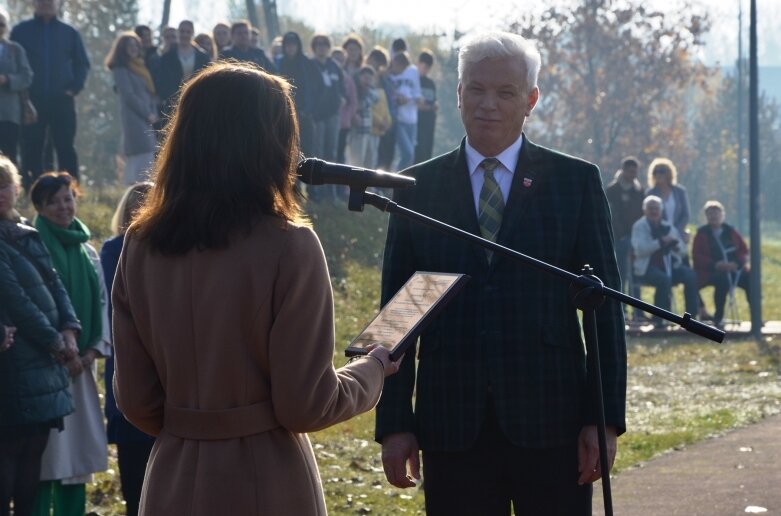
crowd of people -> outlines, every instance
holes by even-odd
[[[184,82],[211,62],[221,60],[253,63],[266,71],[285,77],[292,84],[301,141],[301,152],[306,156],[373,169],[400,170],[431,158],[437,108],[436,84],[427,76],[434,64],[434,53],[423,48],[414,63],[404,39],[393,40],[390,53],[381,45],[369,50],[358,35],[348,35],[339,47],[325,34],[315,34],[307,44],[295,31],[274,39],[269,56],[259,45],[258,31],[246,21],[216,24],[210,32],[198,32],[193,22],[184,19],[177,27],[162,27],[156,45],[151,27],[140,25],[117,36],[103,64],[111,70],[120,105],[122,132],[123,182],[128,185],[147,179],[160,137]],[[26,190],[44,170],[65,170],[78,179],[79,167],[74,141],[76,133],[75,98],[84,87],[90,66],[79,32],[58,18],[59,0],[34,0],[34,18],[18,23],[7,37],[10,20],[7,12],[0,10],[0,49],[8,49],[0,54],[0,150],[19,166]],[[339,195],[337,190],[312,191],[314,201]],[[17,161],[17,147],[21,141],[21,159]]]
[[[611,208],[616,254],[625,290],[631,295],[639,298],[641,284],[655,287],[654,304],[669,311],[672,305],[672,286],[683,284],[685,310],[699,319],[710,321],[721,327],[724,322],[727,296],[734,307],[736,288],[743,288],[749,302],[750,274],[748,248],[740,233],[733,227],[724,222],[725,214],[723,205],[714,199],[704,203],[703,212],[707,223],[697,229],[689,252],[691,234],[687,227],[690,222],[690,208],[686,189],[677,183],[677,169],[671,159],[655,158],[648,167],[648,188],[644,189],[638,178],[639,162],[635,157],[626,157],[606,191],[607,198]],[[707,311],[699,291],[706,286],[714,286],[713,315]],[[634,320],[644,321],[644,317],[639,311],[634,314]],[[653,321],[655,325],[663,326],[665,322],[658,318]]]

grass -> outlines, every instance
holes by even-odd
[[[753,341],[735,341],[717,345],[692,337],[681,336],[665,340],[633,338],[629,341],[628,432],[620,438],[615,473],[620,472],[655,456],[781,412],[781,370],[777,354],[761,354]],[[350,213],[343,205],[309,205],[309,215],[323,245],[331,273],[337,319],[334,364],[338,367],[346,361],[342,351],[377,311],[379,300],[379,270],[388,216],[370,207],[363,213]],[[373,442],[373,416],[371,412],[310,436],[319,465],[328,508],[331,515],[378,514],[424,514],[422,492],[418,489],[400,490],[389,486],[382,472],[378,445]],[[763,243],[763,313],[766,320],[781,318],[781,241],[769,239]],[[96,243],[109,236],[108,220],[121,190],[109,189],[87,192],[80,204],[79,216],[92,230]],[[112,456],[109,471],[96,475],[96,482],[89,487],[89,508],[96,514],[111,515],[123,513],[116,461]],[[749,313],[743,296],[739,294],[740,312],[745,315]],[[771,340],[766,346],[778,352],[778,344]],[[653,292],[644,290],[643,297],[650,301]],[[706,289],[702,294],[708,304],[711,297]],[[683,300],[679,298],[677,306],[683,308]]]

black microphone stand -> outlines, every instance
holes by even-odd
[[[605,286],[600,279],[595,276],[591,267],[585,263],[580,275],[575,274],[473,234],[401,206],[387,198],[370,192],[365,192],[366,186],[351,185],[348,203],[348,210],[362,212],[365,204],[369,204],[382,211],[401,215],[416,222],[479,245],[496,253],[504,255],[570,282],[570,294],[575,305],[583,314],[583,327],[586,344],[588,370],[591,372],[591,389],[594,402],[597,409],[597,426],[605,515],[613,516],[606,438],[606,430],[596,317],[595,311],[608,297],[640,309],[676,324],[688,331],[719,343],[723,341],[725,332],[695,320],[688,312],[681,316]]]

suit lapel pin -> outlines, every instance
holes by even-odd
[[[525,177],[524,177],[523,181],[523,185],[526,189],[527,188],[531,187],[533,181],[531,178]]]

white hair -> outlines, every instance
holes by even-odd
[[[653,195],[648,195],[643,201],[642,205],[642,209],[645,210],[648,204],[654,203],[660,206],[660,208],[663,204],[663,202],[661,198],[657,196]]]
[[[5,7],[0,6],[0,16],[1,16],[6,19],[6,23],[10,23],[10,19],[8,11],[4,8]]]
[[[458,61],[458,79],[462,80],[467,65],[476,63],[485,59],[508,58],[516,58],[524,62],[527,73],[526,79],[529,92],[537,86],[537,79],[541,65],[541,56],[535,45],[530,41],[519,35],[507,32],[497,31],[479,33],[469,36],[459,50]]]

